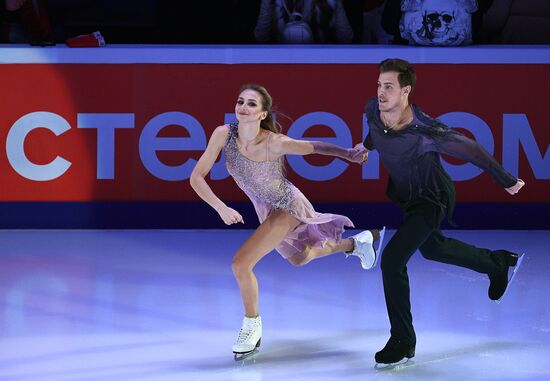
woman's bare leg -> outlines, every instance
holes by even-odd
[[[289,258],[289,260],[293,265],[298,266],[302,266],[312,261],[312,260],[326,256],[340,252],[347,252],[352,251],[354,247],[354,241],[350,238],[346,238],[348,239],[343,239],[338,242],[331,240],[327,241],[323,247],[309,247],[301,253],[295,255]]]
[[[250,317],[254,317],[258,316],[258,284],[253,269],[260,259],[266,255],[279,245],[288,232],[295,228],[300,222],[295,218],[286,212],[281,210],[276,210],[270,214],[267,218],[244,243],[237,252],[233,260],[232,269],[239,286],[245,310],[245,316]]]

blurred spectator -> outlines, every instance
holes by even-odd
[[[477,10],[477,0],[403,0],[401,3],[402,16],[400,22],[400,35],[414,45],[437,46],[451,46],[468,45],[472,43],[472,13]]]
[[[473,43],[478,44],[487,43],[486,38],[484,37],[482,32],[484,16],[485,14],[491,6],[494,0],[477,0],[478,4],[478,10],[472,14],[472,31]]]
[[[353,33],[341,0],[262,0],[257,24],[254,32],[257,42],[264,43],[297,43],[301,44],[322,43],[351,43],[353,39]]]
[[[55,42],[62,42],[71,37],[100,30],[109,43],[204,44],[301,43],[329,43],[409,44],[402,34],[416,44],[444,45],[445,40],[442,36],[451,23],[458,21],[458,14],[420,11],[421,22],[415,27],[400,31],[402,7],[417,8],[432,3],[440,10],[453,4],[456,11],[474,8],[470,4],[477,2],[477,10],[471,14],[471,33],[462,33],[464,44],[471,40],[475,44],[550,44],[550,0],[227,0],[216,2],[200,1],[146,0],[3,0],[0,9],[0,40],[4,42],[27,43],[46,45]],[[415,36],[432,36],[423,42],[414,40]]]
[[[483,18],[482,35],[483,41],[489,43],[516,44],[550,44],[550,0],[498,0],[493,2]]]
[[[382,16],[382,25],[385,31],[393,35],[395,44],[450,45],[456,45],[474,43],[482,43],[486,40],[482,35],[482,25],[485,14],[493,2],[492,0],[386,0]],[[420,12],[421,21],[414,26],[410,25],[407,29],[403,24],[404,19],[403,12],[404,7],[410,12]],[[421,41],[424,34],[424,42]],[[432,41],[428,40],[430,36]]]
[[[383,6],[384,8],[382,14],[382,25],[385,31],[393,36],[393,43],[406,45],[410,42],[402,37],[402,32],[399,28],[402,17],[402,5],[405,1],[409,7],[410,0],[386,0]],[[487,43],[487,36],[483,32],[483,25],[484,15],[493,3],[493,0],[477,0],[477,11],[472,13],[471,20],[472,40],[474,44]],[[439,5],[447,6],[456,0],[436,0]],[[502,6],[504,2],[508,2],[511,0],[498,0],[497,2]],[[417,0],[418,3],[423,0]],[[444,20],[436,20],[440,22]]]
[[[27,42],[38,45],[53,45],[53,35],[47,14],[45,5],[43,0],[5,0],[2,9],[1,27],[2,33],[2,40],[6,42],[21,43]]]
[[[345,11],[348,21],[352,29],[353,34],[353,38],[352,43],[357,44],[363,43],[363,31],[364,27],[363,20],[363,12],[365,4],[373,0],[343,0],[342,1],[343,7]],[[384,1],[382,0],[374,0],[375,1]]]
[[[363,6],[362,13],[363,19],[362,42],[368,44],[391,44],[393,41],[393,36],[385,31],[381,23],[384,6],[384,0],[365,0]]]
[[[402,38],[400,33],[399,26],[402,15],[401,8],[401,0],[385,0],[382,13],[381,22],[383,29],[389,34],[393,36],[393,44],[404,45],[408,44],[408,41]]]

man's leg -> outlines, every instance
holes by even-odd
[[[455,239],[445,237],[438,228],[423,244],[420,248],[420,252],[425,258],[466,268],[488,275],[491,283],[488,292],[489,298],[493,300],[499,300],[503,295],[508,285],[508,271],[510,266],[515,266],[518,260],[518,254],[503,250],[491,250],[477,247]]]
[[[497,264],[491,256],[492,251],[487,249],[477,247],[461,241],[451,238],[445,237],[439,229],[436,229],[426,240],[419,249],[422,255],[427,259],[467,268],[480,273],[488,274],[496,269]]]
[[[416,341],[412,320],[409,283],[406,265],[413,253],[418,249],[437,227],[433,225],[429,219],[425,218],[426,209],[431,210],[439,207],[429,204],[424,204],[406,212],[404,221],[383,251],[381,266],[386,304],[391,327],[391,337],[409,348],[414,348]],[[382,358],[377,354],[377,361]]]

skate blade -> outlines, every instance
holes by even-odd
[[[506,295],[517,273],[522,263],[525,256],[525,254],[522,254],[519,258],[509,279],[505,291],[501,297],[498,300],[494,301],[498,304],[500,304],[500,303]]]
[[[234,360],[237,361],[243,361],[251,359],[255,357],[255,355],[260,351],[256,348],[252,350],[253,351],[242,353],[235,353],[234,351]]]
[[[414,364],[414,360],[406,357],[401,360],[395,363],[386,364],[384,363],[376,363],[374,367],[376,370],[383,371],[389,371],[394,370],[398,371],[402,369],[410,366]]]
[[[380,234],[379,239],[378,246],[376,250],[375,261],[372,267],[372,268],[376,267],[377,264],[382,252],[382,246],[384,241],[384,237],[386,229],[385,225],[382,230],[381,230],[379,234]]]

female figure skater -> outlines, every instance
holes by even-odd
[[[245,311],[242,327],[232,349],[237,360],[253,353],[260,344],[262,332],[261,318],[258,311],[258,283],[253,270],[259,260],[274,249],[295,266],[304,265],[314,259],[339,252],[359,257],[363,269],[370,269],[376,264],[377,254],[373,246],[374,240],[379,240],[379,251],[383,238],[384,230],[367,230],[347,239],[341,239],[345,226],[354,227],[350,219],[342,215],[317,213],[303,194],[284,175],[284,154],[305,155],[314,153],[339,157],[357,163],[362,163],[367,160],[367,152],[360,143],[354,148],[346,149],[331,143],[296,140],[278,132],[271,112],[272,98],[264,87],[250,83],[241,88],[235,108],[238,124],[220,126],[215,129],[204,152],[197,163],[191,175],[190,182],[196,193],[218,212],[224,223],[228,225],[243,222],[242,216],[235,210],[229,207],[215,195],[205,180],[222,149],[226,156],[226,164],[229,172],[239,187],[247,194],[254,206],[261,224],[239,249],[233,260],[232,269],[240,289]]]

